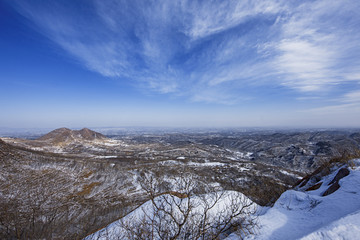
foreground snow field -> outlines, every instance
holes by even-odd
[[[320,239],[359,239],[360,233],[360,158],[353,161],[353,167],[343,166],[333,168],[330,174],[321,178],[317,183],[321,182],[322,184],[318,189],[310,191],[304,191],[315,182],[310,182],[304,186],[295,190],[288,190],[281,195],[272,208],[262,208],[257,212],[262,212],[258,218],[258,228],[255,235],[249,235],[244,238],[250,240],[259,239],[263,240],[268,239],[270,240],[274,239],[278,240],[299,239],[309,240]],[[116,239],[123,230],[119,221],[111,224],[105,228],[86,238],[87,240],[92,239]],[[345,167],[351,172],[339,181],[340,188],[327,196],[322,195],[329,188],[329,184],[338,173],[340,169]],[[151,202],[149,201],[122,219],[132,221],[143,217],[145,213],[152,213]],[[232,192],[227,192],[225,198],[210,212],[214,216],[229,206]],[[242,238],[234,233],[226,238],[226,240],[237,240]]]
[[[354,160],[355,167],[349,168],[350,174],[339,181],[340,188],[333,193],[327,196],[322,196],[328,187],[329,182],[335,177],[340,168],[337,169],[329,175],[322,178],[322,184],[319,189],[311,191],[303,191],[289,190],[282,194],[273,207],[269,209],[266,213],[259,217],[259,223],[260,229],[256,235],[249,236],[245,239],[275,239],[279,240],[298,239],[310,240],[317,239],[359,239],[360,233],[360,174],[359,159]],[[233,234],[230,239],[240,239]]]

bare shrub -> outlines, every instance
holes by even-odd
[[[0,239],[49,239],[54,238],[54,232],[60,232],[65,231],[66,227],[63,223],[70,220],[65,218],[69,217],[69,206],[63,203],[61,199],[55,198],[55,194],[52,193],[49,188],[43,188],[42,185],[29,190],[19,191],[13,190],[7,198],[0,198]]]
[[[160,192],[162,179],[154,178],[152,174],[144,174],[139,180],[143,189],[151,200],[142,205],[141,209],[129,214],[128,216],[109,227],[89,237],[88,239],[160,239],[164,240],[179,239],[221,239],[235,231],[242,237],[253,233],[256,227],[255,204],[241,193],[232,191],[224,191],[204,185],[188,174],[182,174],[179,178],[166,179],[172,183],[172,191]],[[203,188],[201,192],[206,192],[206,194],[199,194],[199,188]]]

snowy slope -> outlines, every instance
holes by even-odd
[[[250,206],[244,209],[245,214],[255,213],[258,206],[243,194],[233,191],[223,191],[221,192],[195,196],[190,199],[190,204],[194,207],[189,216],[189,220],[183,227],[189,229],[194,226],[194,223],[198,223],[202,220],[204,220],[203,215],[205,205],[215,203],[215,205],[207,212],[209,224],[213,224],[221,216],[226,217],[227,215],[232,213],[231,206],[235,203],[241,203]],[[85,238],[85,240],[118,239],[134,239],[134,237],[127,237],[129,236],[125,229],[130,226],[131,228],[135,229],[140,226],[142,219],[148,219],[152,221],[156,221],[161,220],[165,222],[167,220],[161,217],[159,220],[154,212],[154,208],[151,201],[148,201],[123,218],[110,224],[106,227]],[[176,197],[172,206],[168,205],[167,211],[175,210],[174,218],[182,218],[179,209],[185,210],[188,203],[187,198],[181,199]],[[171,202],[175,199],[167,193],[153,200],[160,202],[166,198],[166,202]],[[215,194],[220,194],[221,198],[215,202],[213,201]],[[167,222],[169,231],[171,231],[171,222]],[[154,239],[163,239],[160,237],[156,237],[156,232]],[[179,208],[176,206],[182,206]]]
[[[304,240],[327,239],[359,239],[360,237],[360,211],[348,215],[312,233],[302,238]]]
[[[257,235],[247,236],[246,240],[253,239],[270,239],[274,240],[303,239],[309,240],[318,239],[360,239],[360,174],[359,159],[354,161],[356,166],[352,168],[347,168],[350,170],[350,174],[339,180],[340,188],[332,194],[325,196],[321,195],[328,189],[328,185],[338,172],[339,168],[327,176],[324,177],[319,181],[323,183],[319,189],[311,191],[303,191],[289,190],[282,194],[273,207],[268,210],[265,214],[259,216],[259,228]],[[229,239],[239,239],[234,233]]]
[[[301,239],[305,240],[326,239],[360,239],[360,159],[356,159],[352,168],[344,165],[336,168],[328,175],[321,178],[317,183],[321,182],[323,184],[317,190],[309,191],[305,191],[309,186],[315,184],[314,182],[308,184],[298,190],[289,190],[283,193],[272,208],[264,208],[258,212],[263,212],[258,219],[259,228],[254,235],[249,235],[244,238],[250,240],[258,239],[263,240],[278,240]],[[119,221],[111,224],[105,228],[86,238],[87,240],[92,239],[116,239],[123,230]],[[340,169],[346,167],[351,173],[339,180],[340,189],[331,194],[326,196],[322,196],[325,191],[329,188],[329,184],[338,173]],[[151,202],[147,202],[125,217],[123,220],[130,221],[143,218],[144,212],[148,213],[152,213]],[[214,216],[218,213],[229,207],[231,192],[227,192],[226,197],[211,211]],[[225,239],[228,240],[237,240],[242,239],[234,233]],[[197,210],[201,213],[201,208]]]

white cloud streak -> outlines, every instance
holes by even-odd
[[[286,87],[301,92],[313,92],[314,96],[304,96],[315,100],[317,92],[331,92],[334,87],[360,81],[360,47],[358,43],[360,33],[357,29],[360,23],[359,11],[360,7],[356,1],[288,1],[276,0],[268,1],[256,0],[196,1],[184,0],[164,1],[138,1],[94,0],[90,5],[88,1],[86,7],[70,8],[60,2],[51,1],[45,4],[41,1],[18,1],[15,5],[19,12],[34,22],[40,31],[89,69],[105,76],[133,81],[137,85],[162,93],[184,96],[193,101],[214,102],[225,104],[235,104],[258,96],[246,96],[246,88],[256,86],[260,89],[271,84]]]
[[[356,90],[358,91],[352,91],[344,95],[344,99],[343,97],[342,101],[350,103],[356,103],[360,104],[360,90]]]
[[[247,0],[243,1],[231,0],[229,1],[210,1],[210,4],[205,4],[202,2],[194,1],[190,2],[188,8],[191,12],[192,19],[192,23],[187,32],[193,39],[197,39],[207,37],[211,35],[220,33],[236,26],[255,16],[263,14],[274,14],[279,12],[282,8],[280,1],[262,1],[254,0],[256,1]]]
[[[355,22],[359,22],[360,18],[356,16],[350,21],[343,20],[351,13],[349,7],[359,7],[359,5],[349,1],[317,1],[315,2],[306,2],[298,6],[283,23],[281,27],[282,30],[281,39],[275,47],[279,54],[275,59],[274,66],[283,76],[283,84],[301,91],[320,91],[345,82],[351,80],[347,75],[351,72],[352,75],[357,72],[354,63],[350,60],[352,57],[349,51],[360,51],[359,47],[354,41],[360,37],[359,32],[349,33],[354,26]]]

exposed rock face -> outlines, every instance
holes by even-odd
[[[340,188],[339,181],[341,179],[346,176],[350,174],[350,172],[348,168],[343,168],[341,169],[340,169],[334,178],[328,185],[332,185],[323,193],[323,196],[326,196],[333,193],[339,189]]]
[[[84,128],[80,130],[73,130],[66,128],[61,128],[54,130],[36,140],[50,142],[54,144],[58,144],[78,140],[78,141],[85,140],[91,141],[96,140],[100,140],[107,139],[105,136],[100,133],[91,130],[87,128]]]
[[[320,188],[322,184],[322,182],[320,182],[312,186],[305,190],[306,191],[311,191],[316,190]]]
[[[330,185],[336,182],[339,182],[339,180],[346,176],[350,174],[350,172],[348,168],[343,168],[339,170],[337,174],[334,178],[329,184]]]
[[[322,196],[326,196],[331,194],[338,190],[340,187],[339,183],[337,182],[334,183],[324,192]]]

